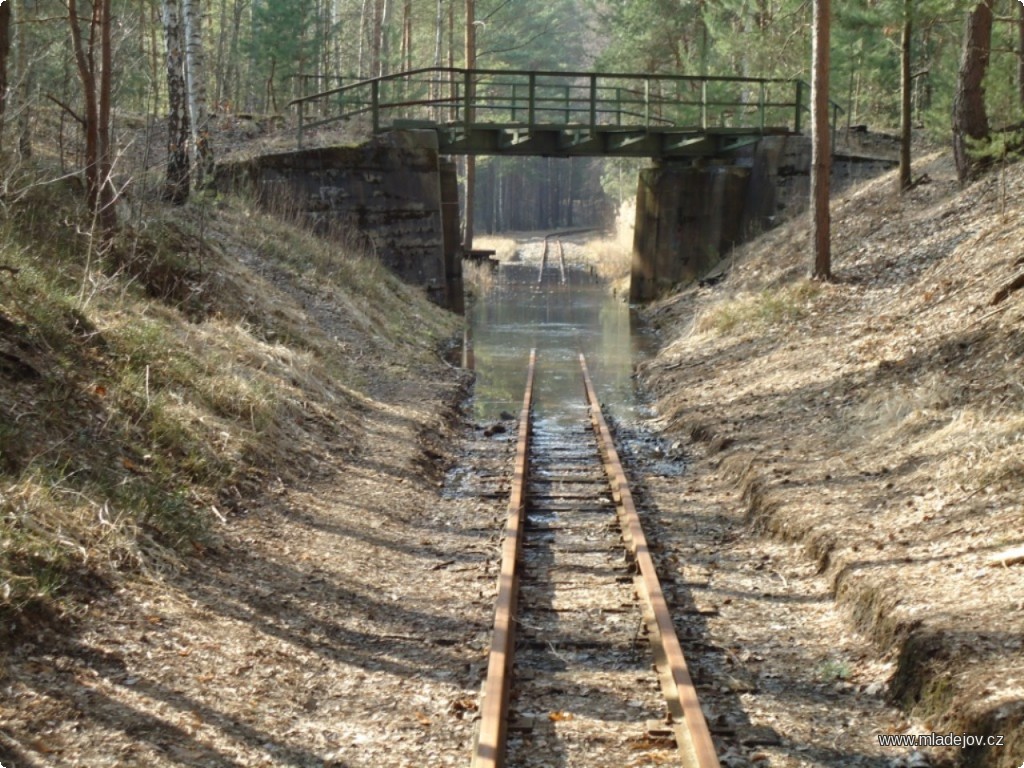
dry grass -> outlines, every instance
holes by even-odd
[[[285,477],[303,471],[303,453],[322,440],[344,445],[352,431],[350,406],[365,400],[371,360],[386,353],[418,366],[436,359],[436,349],[454,330],[455,320],[428,303],[422,291],[403,285],[377,262],[250,209],[243,201],[199,202],[183,209],[152,211],[143,234],[128,232],[105,253],[93,253],[75,225],[83,215],[72,196],[49,199],[46,211],[62,210],[63,229],[37,221],[38,199],[11,215],[0,237],[0,263],[11,270],[0,273],[0,351],[9,362],[0,373],[0,613],[15,616],[32,606],[71,609],[75,594],[126,570],[174,567],[181,553],[199,551],[216,541],[218,526],[268,474]]]
[[[617,287],[621,287],[628,279],[631,269],[634,231],[635,227],[635,202],[627,202],[621,207],[616,217],[615,228],[612,236],[589,240],[585,246],[588,259],[592,259],[597,273],[601,278]]]
[[[502,262],[514,260],[517,249],[517,242],[515,238],[496,235],[489,235],[485,236],[479,236],[474,238],[474,248],[480,250],[491,250],[495,251],[495,258]]]
[[[478,300],[488,294],[494,289],[497,280],[495,270],[490,264],[464,261],[463,266],[463,274],[464,284],[468,297],[472,301]]]
[[[949,730],[1007,732],[1015,724],[1001,722],[999,704],[1014,698],[1003,683],[1019,664],[1019,646],[985,645],[987,636],[1021,636],[1020,568],[984,569],[985,553],[1021,544],[1021,497],[1024,492],[1024,389],[1021,385],[1023,293],[1018,291],[994,306],[993,297],[1019,274],[1020,219],[1007,220],[1001,207],[1004,183],[1010,195],[1024,195],[1024,165],[1007,168],[1004,179],[989,176],[961,190],[946,156],[934,155],[916,161],[933,181],[900,198],[892,193],[892,173],[851,190],[833,206],[834,285],[807,282],[807,218],[797,219],[740,248],[729,276],[715,288],[693,288],[660,304],[650,315],[670,340],[660,360],[650,366],[649,384],[660,393],[659,407],[670,427],[729,447],[695,466],[691,482],[698,485],[721,464],[742,467],[751,518],[769,532],[804,543],[861,629],[899,665],[889,694]],[[1009,765],[993,753],[978,765]]]

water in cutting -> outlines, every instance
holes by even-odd
[[[543,262],[544,239],[536,238],[519,242],[520,260],[497,265],[492,289],[475,301],[467,316],[472,340],[476,374],[474,416],[481,425],[498,420],[502,411],[517,414],[522,401],[529,350],[535,348],[538,356],[535,402],[535,423],[553,427],[559,422],[578,423],[585,404],[578,355],[584,353],[600,398],[617,420],[635,420],[643,408],[638,401],[633,378],[635,365],[653,354],[654,340],[641,329],[635,314],[621,296],[614,295],[607,284],[596,277],[582,245],[567,242],[565,270],[554,256]]]

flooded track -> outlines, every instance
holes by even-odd
[[[504,444],[508,468],[501,478],[490,455],[487,476],[466,480],[483,495],[509,494],[508,517],[504,523],[495,626],[487,678],[481,701],[481,727],[473,764],[479,768],[494,766],[617,768],[634,765],[718,766],[662,597],[660,621],[653,606],[661,592],[625,479],[598,406],[599,398],[618,419],[635,422],[643,407],[637,400],[632,376],[634,367],[654,346],[637,325],[627,306],[574,259],[579,247],[549,236],[526,247],[523,262],[501,265],[494,289],[470,312],[476,373],[474,417],[493,443]],[[580,352],[585,352],[593,380],[589,397],[585,392]],[[524,374],[531,347],[538,350],[523,404]],[[519,414],[515,455],[511,449],[511,411]],[[683,698],[694,708],[684,716]]]
[[[525,361],[531,349],[537,350],[543,376],[539,378],[534,408],[538,419],[559,419],[584,408],[580,396],[577,354],[585,352],[601,399],[618,419],[632,420],[639,407],[632,377],[635,365],[654,353],[653,339],[643,330],[627,303],[612,294],[607,285],[592,274],[590,266],[580,260],[582,246],[567,240],[561,244],[562,259],[554,239],[539,237],[522,245],[522,261],[502,263],[496,270],[494,287],[471,308],[466,319],[471,332],[475,373],[474,418],[482,424],[497,419],[501,412],[518,412],[521,402]],[[546,246],[549,259],[542,260]]]
[[[474,768],[573,766],[603,768],[645,764],[673,764],[703,768],[717,768],[719,762],[684,659],[627,481],[581,354],[580,393],[588,409],[578,423],[533,428],[532,413],[537,358],[531,353],[518,436],[501,558],[493,636],[481,706],[481,724],[473,761]]]

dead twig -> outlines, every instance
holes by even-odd
[[[1024,546],[1017,546],[992,555],[988,559],[989,566],[1001,566],[1006,567],[1022,563],[1024,563]]]
[[[1024,273],[1021,273],[1012,280],[1001,287],[994,295],[988,304],[991,306],[997,305],[1005,300],[1014,292],[1024,287]]]

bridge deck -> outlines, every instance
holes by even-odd
[[[299,114],[298,142],[301,148],[306,131],[341,121],[367,120],[374,133],[403,127],[436,130],[443,154],[576,156],[691,157],[732,151],[768,134],[799,133],[806,106],[804,82],[797,80],[576,72],[554,72],[428,68],[360,81],[292,101]]]
[[[394,120],[391,128],[423,129],[436,130],[439,140],[439,149],[442,154],[568,157],[600,156],[613,157],[691,157],[725,153],[750,144],[762,135],[791,133],[788,127],[766,127],[755,133],[746,128],[652,127],[647,129],[600,125],[592,127],[579,125],[543,125],[475,123],[467,127],[461,124],[440,124],[430,121]]]

